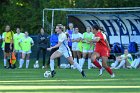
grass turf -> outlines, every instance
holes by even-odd
[[[89,70],[85,69],[85,71],[87,76],[86,78],[82,78],[81,74],[76,70],[66,69],[56,69],[56,76],[53,78],[44,78],[43,75],[44,71],[45,73],[45,69],[0,69],[0,92],[3,93],[20,93],[35,92],[45,93],[47,92],[52,93],[56,92],[57,93],[86,93],[84,92],[91,93],[102,93],[106,92],[111,93],[140,93],[140,78],[139,69],[136,70],[132,69],[126,69],[114,70],[116,77],[112,79],[109,74],[105,71],[103,75],[99,77],[98,75],[99,71],[96,69],[91,69]]]

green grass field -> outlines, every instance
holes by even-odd
[[[86,78],[82,78],[81,74],[76,70],[66,69],[56,69],[56,76],[53,78],[44,78],[43,75],[44,71],[45,73],[45,69],[0,69],[0,92],[3,93],[25,93],[30,92],[39,93],[45,93],[47,92],[52,93],[56,92],[54,93],[140,93],[140,71],[138,68],[137,70],[131,69],[126,69],[114,70],[116,77],[112,79],[109,74],[105,71],[103,75],[99,77],[98,74],[99,73],[97,69],[91,69],[89,70],[85,69],[86,74],[87,76]]]

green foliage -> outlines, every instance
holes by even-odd
[[[9,24],[13,30],[18,26],[24,29],[23,30],[23,31],[27,30],[31,34],[37,34],[39,30],[42,26],[42,10],[45,8],[96,8],[113,7],[136,7],[140,6],[140,0],[0,0],[0,14],[1,12],[0,19],[0,33],[2,33],[6,24]],[[55,24],[60,23],[66,24],[66,12],[55,12]],[[51,12],[48,12],[48,17],[47,15],[48,21],[48,23],[44,25],[48,25],[51,21]]]

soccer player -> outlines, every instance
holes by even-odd
[[[21,52],[22,54],[21,47],[19,45],[19,40],[24,37],[24,33],[21,33],[20,27],[19,29],[17,26],[16,31],[16,33],[14,35],[14,47],[16,55],[17,60],[19,61],[21,57]]]
[[[77,26],[72,34],[72,49],[74,60],[74,62],[78,63],[77,62],[77,56],[80,64],[82,60],[81,58],[81,54],[80,50],[78,46],[78,41],[79,43],[82,38],[82,34],[80,33],[79,32],[79,28],[78,30]],[[75,68],[74,66],[73,68]],[[72,66],[73,66],[73,65],[72,64]]]
[[[6,32],[4,36],[4,40],[5,44],[4,49],[4,57],[8,59],[9,66],[8,69],[13,67],[12,66],[12,64],[11,66],[10,59],[10,55],[14,48],[13,43],[14,41],[13,40],[14,32],[10,30],[10,26],[8,25],[6,25],[5,30]],[[15,68],[15,64],[14,67],[13,68]],[[5,63],[5,60],[4,61]],[[4,65],[5,65],[5,64],[4,63]]]
[[[26,30],[24,34],[26,35],[24,37],[20,39],[19,44],[20,48],[21,46],[22,54],[22,58],[20,60],[19,68],[22,68],[24,61],[26,55],[26,68],[30,67],[29,66],[29,63],[30,59],[29,61],[31,50],[31,48],[34,44],[34,42],[32,38],[28,36],[28,32]]]
[[[73,61],[73,58],[69,47],[68,46],[67,37],[65,33],[64,34],[62,26],[56,26],[56,27],[55,31],[59,34],[58,39],[58,44],[52,47],[46,49],[49,51],[50,51],[55,48],[59,47],[59,49],[52,54],[50,58],[50,62],[51,74],[53,78],[55,74],[54,67],[54,59],[63,55],[67,58],[70,63],[71,64],[75,66],[81,73],[84,78],[85,76],[84,71],[82,69],[79,65],[79,64]]]
[[[115,69],[120,69],[121,67],[124,67],[125,68],[125,63],[129,63],[130,64],[132,63],[133,60],[132,55],[130,53],[128,53],[128,50],[126,49],[124,50],[124,54],[120,56],[116,57],[116,60],[115,63],[113,63],[113,65],[112,65],[112,70],[114,67]],[[120,64],[119,63],[120,63]],[[119,64],[119,65],[118,65]]]
[[[105,34],[101,32],[101,28],[97,25],[94,25],[93,28],[92,32],[93,32],[94,35],[95,33],[95,37],[93,38],[93,42],[97,42],[96,43],[95,47],[94,52],[91,57],[92,61],[93,61],[94,65],[100,69],[100,74],[98,75],[102,75],[103,67],[105,68],[107,72],[111,75],[111,78],[115,77],[115,75],[107,64],[106,61],[107,63],[110,52],[110,48]],[[102,60],[102,67],[97,60],[99,58],[103,59]]]
[[[68,27],[69,25],[69,27],[67,31],[66,32],[68,35],[68,45],[71,50],[72,48],[72,34],[74,30],[74,28],[73,23],[69,23]]]
[[[136,54],[137,58],[135,58],[133,62],[132,62],[130,66],[126,66],[129,68],[134,68],[135,69],[139,66],[140,62],[140,52]]]
[[[83,56],[82,60],[80,64],[81,68],[82,66],[82,69],[86,58],[87,55],[88,57],[88,69],[90,69],[93,65],[91,62],[91,55],[93,51],[94,47],[94,46],[93,42],[90,42],[94,36],[94,35],[91,31],[91,27],[89,26],[86,27],[86,32],[83,33],[83,38],[82,43],[83,41]]]
[[[46,54],[47,42],[47,35],[45,33],[43,28],[40,29],[40,34],[38,36],[38,45],[37,56],[35,64],[36,64],[40,65],[38,63],[40,52],[42,51],[43,56],[43,60],[42,69],[46,68],[45,67]]]

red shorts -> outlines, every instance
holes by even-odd
[[[110,55],[110,51],[107,49],[104,50],[102,49],[98,50],[93,51],[99,53],[100,57],[104,57],[102,56],[106,57],[109,57]]]

